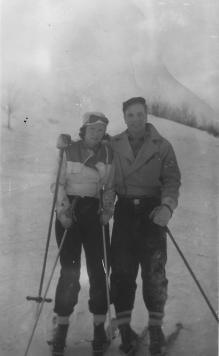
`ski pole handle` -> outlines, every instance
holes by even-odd
[[[70,145],[72,141],[71,140],[71,136],[68,134],[60,134],[57,141],[56,147],[61,150],[61,149],[65,149]]]

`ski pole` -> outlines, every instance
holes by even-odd
[[[106,284],[107,301],[108,311],[109,328],[109,332],[110,342],[111,342],[113,337],[112,320],[110,305],[110,298],[109,283],[109,279],[108,274],[109,276],[108,261],[107,257],[106,240],[105,225],[103,225],[102,228],[103,239],[104,257],[105,272]]]
[[[105,269],[104,267],[105,273],[106,288],[107,300],[108,314],[109,328],[109,334],[110,342],[112,341],[113,335],[112,320],[110,304],[110,295],[109,280],[109,276],[108,261],[107,254],[106,237],[106,233],[105,229],[107,225],[103,225],[102,223],[102,233],[103,243],[104,259],[104,263]],[[100,191],[100,212],[102,215],[103,211],[103,193],[104,189],[103,187]]]
[[[33,328],[24,356],[27,356],[36,328],[45,303],[47,294],[56,268],[60,254],[64,244],[68,230],[69,229],[65,229],[62,237],[61,242],[59,246],[58,252],[54,263],[50,277],[47,285],[45,291],[43,298],[42,296],[42,301],[37,311],[37,314]],[[73,198],[71,205],[72,215],[74,219],[76,219],[75,215],[75,211],[76,205],[80,197],[78,196],[76,196],[74,200]]]
[[[165,227],[165,230],[169,236],[171,240],[175,246],[182,259],[190,273],[199,289],[208,306],[212,313],[212,314],[217,322],[218,324],[219,322],[219,320],[217,315],[209,300],[204,291],[198,280],[195,275],[185,257],[175,240],[173,236],[168,227]]]
[[[41,304],[37,314],[33,328],[28,342],[27,347],[25,351],[24,356],[27,356],[31,345],[36,328],[41,314],[43,309],[44,303],[45,303],[47,294],[53,277],[58,261],[63,245],[67,234],[68,229],[65,229],[59,248],[55,261],[53,266],[49,280],[45,290],[44,296],[42,298]]]
[[[53,198],[52,206],[51,211],[49,224],[47,236],[45,251],[44,256],[43,265],[41,275],[39,288],[38,292],[38,296],[34,297],[30,296],[28,296],[25,298],[29,301],[36,301],[37,303],[41,303],[43,299],[42,298],[42,291],[45,274],[47,259],[49,246],[51,235],[52,226],[55,208],[58,192],[60,175],[61,173],[61,168],[63,160],[64,148],[60,148],[60,152],[58,169],[55,186],[55,190]],[[45,302],[52,302],[52,298],[46,298]]]

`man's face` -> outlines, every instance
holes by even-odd
[[[94,147],[101,142],[102,139],[105,134],[106,130],[106,126],[104,124],[100,123],[96,123],[96,124],[89,125],[86,127],[84,140],[88,147],[92,148]]]
[[[129,132],[134,136],[142,136],[144,132],[145,128],[145,125],[147,121],[147,113],[145,107],[141,103],[137,103],[129,106],[126,110],[124,114],[125,123],[126,123]]]

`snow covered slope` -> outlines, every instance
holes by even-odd
[[[1,356],[23,356],[33,323],[36,304],[25,301],[26,295],[37,295],[52,199],[49,190],[49,186],[52,164],[56,155],[55,143],[58,129],[49,127],[34,129],[30,125],[27,132],[21,128],[11,132],[5,131],[2,140],[3,149],[2,153],[1,188],[2,192],[0,234],[0,352]],[[150,117],[150,121],[174,146],[182,173],[182,185],[179,206],[169,226],[215,308],[217,304],[217,250],[218,218],[217,218],[219,185],[217,177],[218,171],[218,154],[219,140],[203,132],[155,117]],[[184,328],[170,351],[170,355],[185,356],[217,356],[217,332],[216,323],[170,240],[168,246],[169,255],[167,269],[169,284],[169,298],[167,303],[164,330],[169,335],[174,329],[176,323],[181,322]],[[80,293],[79,303],[72,318],[68,342],[73,353],[75,348],[82,350],[81,354],[88,355],[92,333],[92,319],[87,307],[88,289],[88,281],[85,267],[83,263],[81,277],[82,289]],[[29,356],[49,355],[48,348],[45,343],[47,332],[48,316],[51,316],[52,304],[46,304],[36,332]],[[139,333],[147,323],[147,313],[143,304],[140,285],[138,286],[136,304],[133,316],[133,326]],[[47,281],[57,251],[53,235],[49,252],[46,279]],[[58,275],[57,269],[48,297],[53,297]],[[61,131],[68,131],[63,126]]]

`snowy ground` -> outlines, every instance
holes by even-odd
[[[6,129],[2,131],[2,153],[1,188],[0,261],[0,356],[23,356],[34,320],[36,304],[25,300],[27,295],[37,295],[52,199],[49,190],[52,163],[57,150],[54,147],[55,133],[39,129],[33,133],[30,128],[24,140],[24,129],[18,129],[9,133]],[[217,178],[219,141],[203,132],[157,118],[150,119],[163,135],[170,139],[175,149],[182,173],[182,185],[179,206],[169,226],[216,310],[217,304],[217,245],[218,223],[217,217],[219,184]],[[168,355],[187,356],[217,356],[217,324],[170,240],[168,246],[168,261],[167,270],[169,282],[169,298],[167,303],[164,330],[169,335],[174,329],[176,323],[181,322],[184,326]],[[85,267],[82,266],[80,300],[72,319],[68,341],[73,355],[89,355],[89,341],[92,336],[92,319],[87,309],[88,283]],[[49,355],[46,343],[48,318],[52,313],[52,304],[46,304],[29,352],[30,356]],[[140,278],[132,324],[139,333],[147,323],[147,313],[142,302]],[[53,237],[49,252],[46,280],[53,264],[57,250]],[[48,296],[53,298],[58,275],[57,269]],[[48,133],[52,138],[48,141]]]

